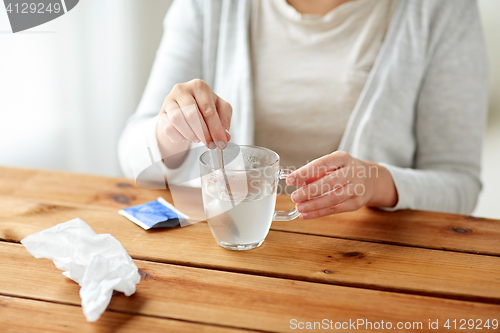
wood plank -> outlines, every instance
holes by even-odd
[[[496,257],[357,241],[275,231],[271,231],[263,245],[257,249],[242,252],[225,250],[216,244],[206,223],[202,222],[188,227],[145,231],[113,211],[107,210],[56,205],[48,206],[24,199],[2,197],[0,211],[0,238],[10,241],[17,242],[28,235],[76,217],[82,218],[98,233],[110,233],[119,240],[133,258],[201,267],[333,284],[429,295],[496,303],[500,302],[500,258]]]
[[[429,319],[443,323],[449,318],[483,320],[499,318],[500,306],[496,305],[450,300],[361,289],[209,270],[135,260],[143,278],[137,286],[137,292],[130,298],[120,294],[114,296],[108,308],[116,311],[242,328],[281,332],[295,331],[290,321],[295,318],[299,322],[320,322],[325,319],[341,322],[362,319],[372,322],[389,321],[395,325],[399,322],[420,322],[427,327]],[[55,302],[79,305],[79,286],[63,276],[51,261],[44,259],[34,259],[20,244],[0,243],[0,257],[8,259],[0,261],[0,293]],[[79,307],[80,322],[83,316]]]
[[[156,199],[159,195],[170,201],[168,190],[152,190],[142,189],[136,186],[133,180],[122,178],[112,178],[100,176],[75,174],[66,172],[43,170],[34,170],[0,167],[0,194],[24,197],[55,203],[70,203],[75,206],[82,205],[96,207],[122,208]]]
[[[500,256],[500,221],[459,215],[416,211],[387,212],[364,208],[356,212],[342,214],[306,221],[299,219],[288,222],[274,222],[271,229],[276,230],[386,243],[471,253],[494,255]],[[194,218],[203,219],[204,215],[199,190],[187,189],[178,194],[174,202],[167,190],[148,190],[137,187],[132,180],[121,178],[114,178],[66,173],[53,171],[28,170],[9,168],[0,168],[0,194],[10,195],[38,200],[45,203],[68,204],[75,206],[121,208],[153,200],[161,195]],[[278,196],[277,209],[284,209],[291,206],[288,196]]]
[[[99,320],[93,323],[86,322],[80,307],[12,297],[0,296],[0,328],[2,332],[26,333],[31,332],[47,332],[51,333],[62,332],[87,332],[92,333],[103,332],[128,332],[132,333],[143,332],[182,332],[186,333],[199,332],[215,333],[220,332],[232,333],[248,331],[185,322],[120,313],[106,311]]]
[[[432,212],[407,210],[395,212],[390,212],[368,208],[364,208],[354,212],[345,213],[305,221],[300,219],[286,222],[273,222],[272,230],[277,230],[368,241],[446,250],[469,253],[495,255],[500,257],[500,221],[498,220],[451,214]],[[279,196],[277,206],[286,206],[289,200],[287,196]]]
[[[15,192],[18,188],[24,184],[35,175],[45,174],[46,171],[29,169],[25,169],[8,167],[0,167],[0,193],[10,194]]]

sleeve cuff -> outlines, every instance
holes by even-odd
[[[397,167],[384,163],[378,163],[387,169],[391,175],[398,194],[398,200],[397,204],[393,207],[376,207],[379,209],[387,211],[395,211],[405,209],[409,209],[412,207],[411,202],[411,196],[408,194],[411,193],[411,185],[408,181],[408,171],[403,168]]]

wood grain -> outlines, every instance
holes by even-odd
[[[273,222],[272,230],[292,232],[385,243],[462,252],[500,256],[500,221],[460,215],[415,211],[385,212],[372,209],[362,209],[357,212],[347,213],[306,221],[299,219],[289,222]],[[50,204],[59,204],[86,207],[121,208],[154,200],[160,195],[194,218],[200,220],[205,219],[199,191],[194,189],[176,190],[174,201],[168,190],[149,190],[136,187],[134,180],[75,174],[53,171],[29,170],[0,167],[0,194],[28,198]],[[290,207],[289,197],[279,195],[277,205],[278,210]]]
[[[495,303],[500,302],[500,258],[496,257],[382,244],[276,231],[271,231],[262,247],[250,251],[236,252],[223,249],[216,244],[206,223],[202,222],[185,228],[161,229],[145,231],[112,210],[41,204],[27,199],[0,196],[0,238],[18,243],[25,236],[77,217],[83,218],[97,233],[110,233],[119,240],[133,258],[191,266],[316,282],[445,297]]]
[[[142,277],[135,294],[130,297],[120,294],[113,296],[109,309],[123,313],[144,315],[242,328],[281,332],[295,331],[289,323],[293,319],[302,322],[320,322],[324,319],[340,322],[362,319],[372,322],[389,321],[395,325],[399,322],[422,322],[423,328],[427,328],[428,322],[438,320],[442,323],[450,318],[487,319],[499,318],[500,306],[393,293],[274,278],[240,274],[135,260]],[[0,262],[0,293],[48,301],[79,305],[79,285],[64,277],[50,260],[33,258],[20,244],[0,242],[0,257],[8,259]],[[81,323],[83,316],[80,307],[75,307],[70,317]],[[113,325],[112,319],[118,314],[108,312],[103,317],[104,325]],[[167,326],[179,323],[168,321]],[[57,310],[58,315],[64,315]]]
[[[144,332],[178,332],[183,333],[202,332],[211,333],[222,332],[226,333],[249,332],[235,329],[184,322],[159,318],[155,318],[121,313],[107,312],[96,322],[92,323],[86,322],[80,307],[5,296],[0,296],[0,331],[16,333],[43,332],[53,333],[62,332],[102,333],[117,332],[127,332],[131,333]]]
[[[364,208],[357,211],[305,221],[299,219],[287,222],[273,222],[272,230],[278,230],[368,241],[454,251],[479,254],[500,255],[500,220],[433,212],[407,210],[395,212],[390,212],[368,208]],[[288,205],[289,198],[285,196],[280,196],[277,202],[278,207]]]
[[[42,170],[31,170],[0,167],[0,194],[15,196],[26,197],[52,203],[70,203],[75,206],[90,206],[95,207],[122,208],[156,199],[159,196],[164,196],[167,201],[171,199],[167,190],[152,190],[142,189],[136,186],[133,180],[122,178],[112,178],[90,175],[79,175],[65,172]]]

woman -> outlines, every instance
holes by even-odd
[[[407,208],[468,214],[474,209],[481,186],[479,178],[481,143],[486,111],[487,59],[477,6],[474,0],[451,1],[345,0],[176,0],[165,19],[165,33],[147,86],[138,110],[130,119],[120,141],[119,153],[123,170],[128,177],[136,176],[153,161],[168,157],[163,166],[168,181],[198,178],[198,156],[190,148],[200,146],[224,148],[228,142],[259,145],[275,150],[282,158],[282,165],[300,167],[287,180],[288,184],[300,186],[291,196],[303,218],[311,218],[358,209],[365,205],[394,210]]]

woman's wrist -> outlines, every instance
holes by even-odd
[[[372,162],[364,161],[367,166],[369,170],[373,170],[376,172],[370,172],[369,177],[371,185],[372,196],[370,200],[368,201],[367,206],[376,207],[383,207],[390,208],[396,206],[398,199],[398,193],[391,175],[387,168],[376,163]]]

